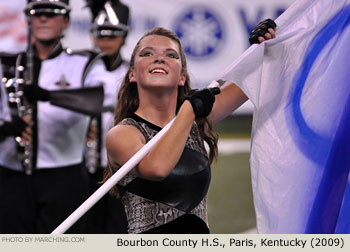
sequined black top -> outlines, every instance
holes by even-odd
[[[132,174],[128,174],[119,182],[118,186],[124,193],[122,199],[125,209],[128,222],[128,233],[141,233],[165,224],[187,213],[197,216],[201,219],[208,225],[207,216],[207,208],[206,204],[207,198],[207,194],[210,181],[210,166],[203,141],[200,136],[197,125],[194,123],[188,138],[182,155],[177,165],[168,176],[168,177],[161,181],[152,181],[139,178]],[[137,128],[144,136],[147,143],[152,138],[162,129],[157,126],[143,119],[134,114],[131,118],[127,118],[120,122],[121,125],[131,125]]]

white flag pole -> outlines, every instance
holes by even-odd
[[[176,117],[175,117],[154,137],[144,146],[130,159],[110,178],[94,193],[81,205],[64,221],[50,234],[63,234],[93,206],[107,193],[133,168],[140,162],[143,158],[153,147],[169,129],[173,123]],[[212,81],[208,87],[210,88],[223,86],[227,81],[220,79]]]
[[[154,146],[168,130],[174,122],[175,118],[174,118],[154,137],[144,146],[130,159],[110,178],[94,193],[81,205],[64,221],[50,234],[63,234],[93,206],[107,193],[130,171],[135,167]]]

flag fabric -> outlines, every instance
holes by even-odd
[[[276,21],[278,26],[277,38],[252,46],[225,71],[219,78],[232,81],[240,87],[254,104],[253,124],[250,161],[254,201],[258,233],[350,233],[350,181],[349,177],[350,161],[350,0],[296,0]]]

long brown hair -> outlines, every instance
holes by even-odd
[[[131,83],[129,79],[129,73],[134,67],[136,53],[140,46],[141,41],[147,36],[156,35],[164,36],[170,38],[178,44],[179,48],[182,65],[182,73],[185,73],[186,78],[184,86],[178,86],[177,108],[177,112],[191,88],[190,85],[190,79],[187,70],[187,66],[186,57],[180,41],[176,34],[166,29],[160,27],[156,27],[141,37],[134,49],[131,57],[129,69],[124,78],[118,94],[118,101],[114,116],[114,125],[116,125],[120,122],[134,113],[137,109],[139,105],[139,100],[137,87],[136,83]],[[202,138],[209,146],[209,159],[211,163],[217,156],[218,151],[217,148],[217,141],[218,137],[216,133],[213,131],[211,122],[206,118],[201,119],[196,119],[200,134]],[[111,176],[110,171],[107,172],[107,177]]]

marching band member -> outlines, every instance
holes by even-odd
[[[95,50],[90,52],[96,59],[102,59],[105,67],[105,73],[103,74],[104,84],[104,112],[97,118],[93,118],[90,127],[89,135],[87,141],[87,148],[85,158],[86,163],[89,173],[89,180],[90,194],[96,191],[101,184],[100,183],[103,179],[103,174],[107,166],[107,155],[105,143],[105,139],[107,132],[113,125],[113,114],[115,106],[117,102],[117,93],[120,87],[122,80],[128,69],[128,63],[122,57],[120,52],[125,42],[128,33],[129,9],[126,5],[119,1],[90,1],[88,3],[92,13],[92,25],[90,29],[95,48]],[[110,195],[106,195],[87,213],[88,219],[88,233],[126,233],[126,219],[123,208],[119,200]]]
[[[33,49],[33,58],[28,57],[25,53],[20,53],[14,57],[1,57],[4,71],[4,81],[10,87],[11,73],[15,72],[15,77],[19,79],[21,72],[28,73],[32,76],[32,84],[26,93],[32,109],[31,117],[28,123],[30,130],[25,130],[32,148],[32,170],[25,174],[18,158],[18,153],[14,136],[19,132],[8,134],[0,144],[0,233],[49,233],[53,230],[80,205],[87,196],[88,192],[86,170],[83,163],[83,153],[89,121],[89,116],[53,105],[53,101],[47,102],[50,98],[50,93],[63,93],[67,90],[100,85],[100,76],[104,73],[102,61],[96,62],[86,73],[85,69],[90,59],[88,55],[77,54],[68,49],[64,49],[61,42],[65,30],[68,26],[70,9],[68,0],[29,0],[25,10],[32,33]],[[1,118],[14,122],[9,113],[11,105],[2,103]],[[84,221],[81,220],[67,232],[76,233],[84,233]],[[26,66],[29,59],[33,60],[32,73]]]

